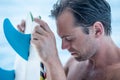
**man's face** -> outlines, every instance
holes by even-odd
[[[96,53],[96,50],[97,48],[95,39],[92,33],[92,31],[90,31],[90,34],[85,34],[82,29],[83,28],[79,26],[75,26],[74,21],[73,15],[72,15],[70,11],[66,10],[57,18],[56,22],[57,24],[57,31],[59,36],[61,37],[62,41],[62,49],[66,49],[70,52],[72,56],[74,56],[76,60],[80,61],[89,59],[92,56]]]

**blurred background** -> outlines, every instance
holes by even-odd
[[[22,19],[26,19],[27,14],[31,11],[34,17],[38,17],[40,15],[44,21],[45,20],[47,22],[54,33],[56,38],[58,51],[59,52],[59,56],[62,63],[64,65],[70,56],[70,54],[65,50],[61,50],[61,40],[58,36],[56,32],[56,27],[55,20],[50,17],[49,18],[50,12],[51,8],[52,10],[53,4],[58,0],[0,0],[0,68],[4,68],[5,69],[10,70],[14,68],[14,63],[16,56],[18,56],[17,54],[11,47],[7,41],[4,35],[3,30],[3,22],[5,18],[9,18],[14,26],[16,27],[18,23],[19,24],[20,24]],[[119,46],[120,48],[120,26],[119,28],[120,24],[120,0],[106,0],[110,3],[112,11],[112,37],[117,46]]]

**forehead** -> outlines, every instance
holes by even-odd
[[[65,34],[67,34],[72,31],[75,27],[74,22],[75,22],[74,19],[73,14],[68,10],[64,10],[61,14],[61,16],[60,14],[56,20],[57,28],[58,35],[59,34],[61,36]]]

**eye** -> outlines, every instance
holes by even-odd
[[[69,41],[73,41],[73,38],[70,36],[68,36],[64,38],[66,39],[64,40]]]

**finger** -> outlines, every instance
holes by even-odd
[[[38,33],[32,33],[31,38],[33,40],[43,40],[43,35],[41,35]]]
[[[33,31],[33,33],[37,33],[42,35],[46,35],[45,29],[44,31],[43,28],[40,27],[40,25],[39,25],[35,26],[35,27]]]
[[[24,32],[25,30],[25,25],[26,27],[25,23],[25,20],[23,20],[22,19],[21,24],[17,25],[17,27],[20,32]]]
[[[24,32],[24,31],[19,24],[18,26],[17,24],[17,27],[20,32]]]
[[[34,38],[32,39],[31,39],[30,43],[35,46],[38,47],[36,45],[40,44],[38,45],[42,44],[42,40],[41,42],[42,38],[42,36],[39,40]]]
[[[43,29],[48,32],[52,32],[51,31],[47,23],[40,19],[36,18],[34,18],[34,21],[39,24],[40,24]]]
[[[37,40],[33,39],[29,42],[34,46],[37,47],[36,45],[39,44],[41,44],[41,42]]]
[[[22,20],[21,24],[20,25],[20,26],[22,30],[23,33],[25,31],[26,23],[25,25],[25,20]]]
[[[25,23],[25,20],[22,20],[21,25],[24,29],[26,25]]]

